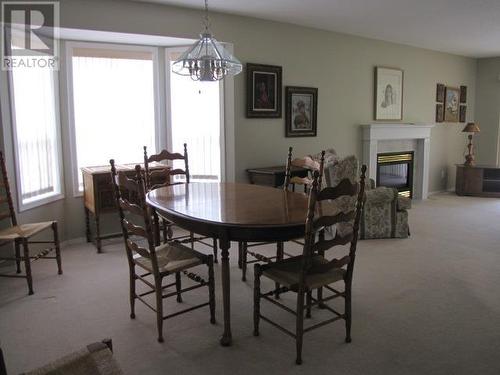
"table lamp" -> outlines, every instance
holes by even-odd
[[[475,165],[474,156],[474,150],[473,141],[472,143],[474,133],[476,133],[480,132],[480,129],[477,123],[471,122],[466,125],[462,131],[466,133],[470,133],[468,136],[469,142],[467,146],[468,150],[468,154],[465,157],[466,160],[464,164],[466,166],[473,166]]]

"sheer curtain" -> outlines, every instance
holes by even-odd
[[[221,180],[221,162],[220,133],[221,120],[220,105],[220,82],[206,82],[194,81],[189,77],[171,73],[170,78],[171,116],[172,122],[171,136],[172,140],[172,150],[176,152],[183,152],[183,143],[187,143],[188,147],[190,175],[195,180]],[[177,167],[183,167],[181,163],[173,163]]]
[[[128,163],[143,163],[143,146],[147,146],[150,153],[156,152],[155,141],[155,119],[153,57],[151,52],[119,50],[104,50],[75,48],[72,59],[73,81],[74,116],[79,188],[82,190],[82,176],[80,171],[81,167],[107,165],[112,157],[119,164]]]
[[[13,110],[16,142],[15,146],[19,172],[21,199],[21,204],[25,204],[61,193],[59,170],[59,156],[57,122],[53,71],[46,68],[24,67],[17,67],[12,70]]]

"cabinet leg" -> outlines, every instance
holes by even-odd
[[[98,214],[96,214],[95,217],[96,232],[95,237],[96,245],[97,249],[97,253],[101,253],[101,246],[100,227],[100,219]]]
[[[86,234],[86,240],[88,243],[91,242],[91,238],[90,223],[90,214],[88,208],[85,207],[84,209],[85,213]]]

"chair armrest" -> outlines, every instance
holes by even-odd
[[[386,187],[376,187],[378,188],[367,190],[366,193],[366,205],[379,206],[392,203],[397,197],[397,192],[395,189]]]

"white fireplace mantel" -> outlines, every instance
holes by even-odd
[[[377,159],[379,144],[381,141],[402,140],[416,140],[416,149],[415,156],[417,163],[420,167],[414,170],[414,190],[413,197],[416,199],[425,199],[428,197],[430,141],[431,129],[435,126],[432,124],[417,124],[371,123],[362,125],[363,157],[363,163],[367,165],[369,177],[375,179],[377,174]],[[403,150],[394,150],[397,151],[405,151]]]

